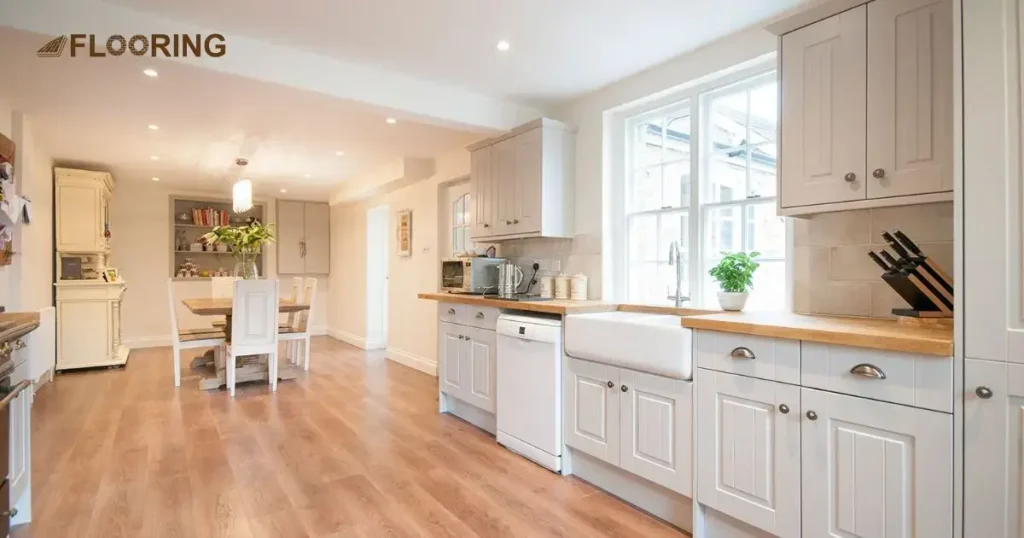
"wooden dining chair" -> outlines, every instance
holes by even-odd
[[[184,349],[214,348],[216,356],[223,353],[226,336],[222,329],[212,328],[188,330],[180,330],[178,326],[176,304],[173,279],[168,279],[169,310],[172,330],[171,334],[175,387],[180,386],[181,374],[180,354]]]
[[[278,371],[278,333],[279,283],[275,278],[264,280],[239,280],[235,282],[232,303],[231,339],[227,345],[225,366],[227,386],[231,396],[235,395],[237,371],[237,358],[246,355],[267,355],[269,383],[272,391],[277,391]]]
[[[281,329],[280,340],[286,342],[286,352],[290,361],[297,365],[300,359],[304,360],[304,370],[308,371],[310,367],[310,343],[312,323],[311,322],[315,299],[317,284],[317,278],[306,278],[300,301],[297,293],[296,303],[310,306],[308,310],[299,311],[295,313],[295,324],[288,328]],[[299,347],[303,348],[303,352],[300,356]]]
[[[291,299],[297,304],[301,303],[301,300],[303,288],[303,277],[292,277],[292,292]],[[286,321],[280,323],[279,328],[282,329],[292,328],[296,326],[297,320],[297,313],[292,312],[286,315]]]

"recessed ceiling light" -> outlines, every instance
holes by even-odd
[[[287,193],[287,190],[282,188],[281,190],[280,188],[280,193]]]
[[[306,178],[310,178],[311,177],[310,174],[304,174],[305,179]]]
[[[335,154],[340,157],[345,155],[345,152],[341,151],[337,151]]]
[[[397,122],[398,121],[394,118],[389,118],[391,117],[385,119],[386,123],[391,124],[396,124]]]
[[[496,48],[500,51],[504,52],[509,50],[510,48],[510,43],[505,40],[501,40],[497,42]]]
[[[159,126],[158,126],[154,124],[147,125],[149,130],[154,130],[154,131],[159,129]]]
[[[151,160],[155,161],[159,160],[159,156],[155,156],[155,155],[150,157]]]
[[[153,177],[150,179],[155,182],[160,181],[160,178],[158,177]]]
[[[151,69],[146,69],[142,72],[147,76],[152,77],[157,77],[159,73],[155,70],[150,68]]]

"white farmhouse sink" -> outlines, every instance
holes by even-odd
[[[566,316],[564,323],[565,336],[564,345],[566,353],[571,357],[613,365],[644,372],[681,379],[692,379],[692,330],[681,326],[680,316],[625,312],[608,312]]]

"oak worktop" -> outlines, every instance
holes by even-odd
[[[618,304],[592,300],[583,301],[561,300],[521,301],[511,301],[499,299],[492,296],[485,297],[478,295],[439,293],[420,293],[417,298],[433,300],[441,302],[482,306],[561,315],[617,311]]]
[[[0,342],[10,341],[25,335],[37,328],[40,323],[40,317],[38,313],[34,312],[6,312],[0,314]]]
[[[804,315],[782,312],[724,312],[715,314],[683,317],[681,323],[683,327],[806,341],[929,355],[948,358],[953,356],[953,328],[909,326],[886,320]]]

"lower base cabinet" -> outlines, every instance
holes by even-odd
[[[496,408],[496,331],[439,321],[439,333],[440,387],[443,392],[490,413],[494,413]]]
[[[952,415],[938,412],[713,371],[697,369],[698,453],[697,502],[775,535],[785,538],[805,536],[886,537],[952,537]],[[990,536],[968,533],[964,536]]]
[[[688,497],[692,497],[692,458],[691,451],[692,429],[692,383],[581,360],[568,358],[565,371],[563,393],[565,440],[566,445]]]

